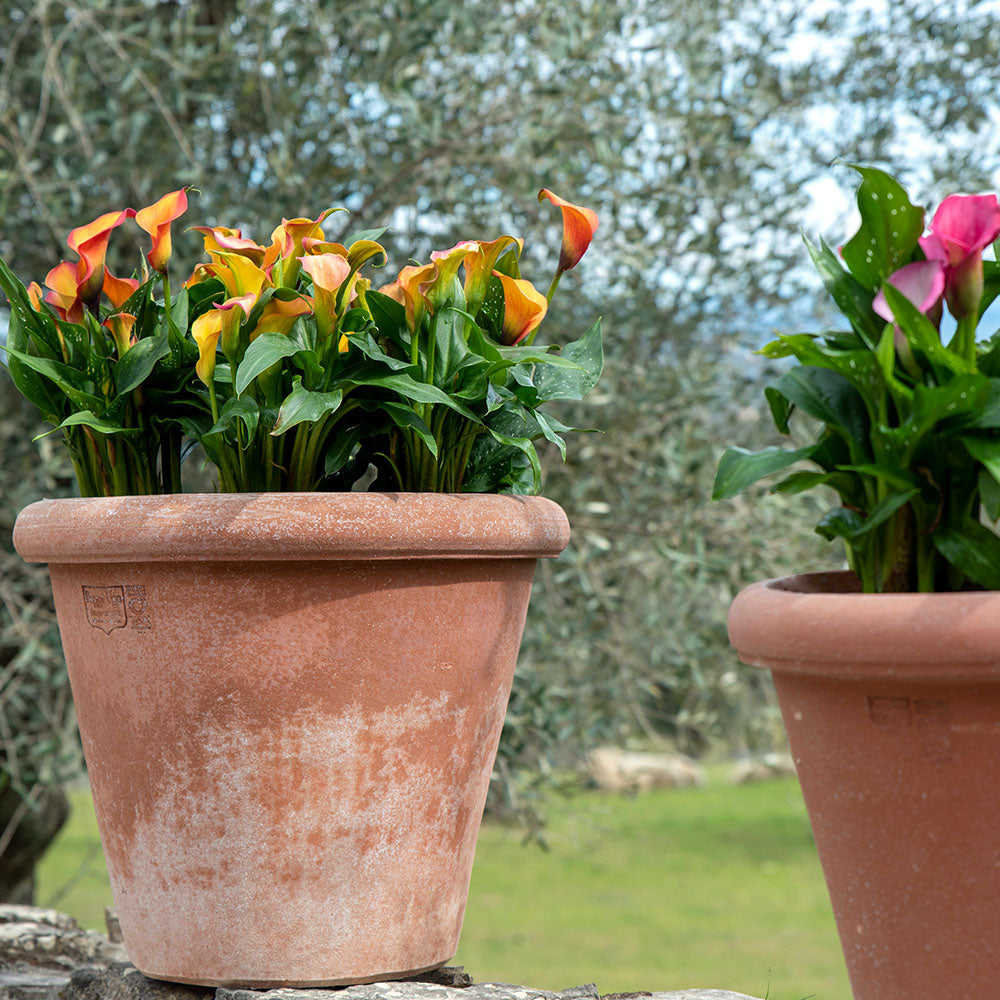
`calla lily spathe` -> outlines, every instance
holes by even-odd
[[[318,338],[325,341],[332,335],[337,323],[338,302],[340,289],[352,272],[347,258],[337,253],[323,253],[299,257],[299,263],[312,280],[314,292],[316,325]]]
[[[135,217],[136,222],[152,239],[152,248],[146,256],[151,268],[161,274],[166,273],[168,262],[172,253],[171,224],[185,212],[188,206],[186,187],[164,195],[153,204],[136,212]]]
[[[548,189],[542,189],[537,197],[539,201],[548,200],[562,210],[563,228],[563,236],[557,274],[560,274],[575,267],[588,249],[599,224],[598,217],[593,210],[576,205],[561,198]]]
[[[502,333],[502,342],[506,345],[516,345],[535,331],[546,315],[548,304],[547,298],[525,279],[514,279],[495,270],[494,275],[499,278],[503,286],[505,303]]]
[[[982,251],[1000,235],[1000,206],[996,195],[952,195],[942,200],[931,221],[929,234],[920,239],[920,246],[928,260],[939,261],[945,265],[946,297],[950,311],[958,320],[977,312],[984,290]]]
[[[135,213],[130,209],[106,213],[87,224],[70,231],[66,244],[79,255],[80,260],[77,266],[77,286],[76,297],[95,312],[104,279],[104,263],[111,232]]]

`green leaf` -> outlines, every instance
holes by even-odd
[[[738,494],[754,483],[797,462],[811,457],[813,446],[792,450],[770,447],[754,452],[736,447],[729,448],[724,452],[716,472],[712,495],[713,500],[728,499]]]
[[[869,346],[873,346],[878,341],[885,323],[872,309],[873,294],[852,275],[842,267],[835,254],[823,240],[818,247],[806,238],[804,242],[825,286],[839,309]]]
[[[343,379],[344,386],[365,386],[393,390],[405,398],[416,402],[435,403],[447,406],[476,423],[480,422],[476,415],[461,403],[435,386],[417,381],[404,371],[387,375],[378,375],[356,374]]]
[[[88,410],[73,413],[64,420],[56,427],[37,436],[32,440],[38,440],[64,428],[83,425],[89,427],[103,435],[126,434],[137,434],[137,428],[127,428],[116,422],[100,417]]]
[[[104,410],[104,400],[92,393],[93,384],[84,374],[68,366],[47,358],[37,357],[15,350],[8,346],[6,353],[55,383],[73,404],[80,410]]]
[[[831,509],[823,516],[814,528],[815,532],[828,540],[833,540],[840,538],[850,541],[859,535],[865,525],[865,520],[860,513],[840,507]]]
[[[464,337],[466,314],[454,308],[445,308],[431,318],[431,334],[435,341],[434,364],[434,384],[445,387],[450,381],[453,375],[470,353]]]
[[[254,379],[278,361],[292,356],[301,350],[300,346],[282,334],[274,332],[260,334],[249,346],[236,372],[235,391],[241,395]]]
[[[988,528],[968,518],[960,527],[947,527],[933,532],[931,537],[938,552],[953,566],[978,585],[990,590],[1000,590],[1000,538]]]
[[[558,368],[548,364],[539,364],[533,380],[540,400],[567,399],[580,400],[595,387],[603,370],[604,358],[603,354],[601,320],[597,319],[581,338],[564,346],[559,357],[578,365],[579,369]]]
[[[378,409],[387,413],[397,426],[416,432],[423,441],[432,455],[437,459],[439,451],[437,442],[427,425],[413,409],[405,404],[382,400],[378,404]]]
[[[293,381],[293,390],[280,406],[277,420],[271,432],[272,436],[280,436],[292,427],[305,422],[314,423],[339,409],[344,394],[339,389],[332,392],[315,392],[303,388],[300,376],[294,376]]]
[[[6,357],[6,367],[16,387],[29,402],[36,406],[45,420],[50,423],[57,424],[64,409],[65,401],[46,379],[42,378],[33,368],[18,361],[17,352],[27,352],[28,345],[23,321],[18,310],[12,309],[9,318]]]
[[[920,437],[930,432],[939,421],[975,415],[983,409],[990,394],[990,381],[984,376],[976,374],[960,376],[941,386],[931,387],[919,385],[914,386],[912,420]]]
[[[388,226],[357,231],[352,233],[344,239],[343,245],[349,249],[357,242],[368,241],[378,241],[387,231]]]
[[[823,471],[812,472],[803,470],[793,473],[770,488],[770,492],[775,493],[796,494],[827,484],[837,474]]]
[[[960,439],[969,455],[977,462],[981,464],[999,485],[1000,483],[1000,439],[981,437],[969,435],[963,435]]]
[[[869,432],[869,420],[864,401],[854,385],[837,372],[829,369],[810,366],[800,366],[787,372],[772,383],[769,389],[785,397],[790,403],[829,426],[838,430],[850,441],[863,447]]]
[[[969,361],[942,345],[939,332],[927,317],[910,300],[891,284],[886,283],[883,289],[887,301],[898,324],[915,352],[922,352],[933,365],[938,382],[946,381],[949,374],[975,374],[978,370],[975,362]]]
[[[140,340],[129,348],[122,358],[113,367],[116,395],[121,396],[129,394],[146,380],[159,360],[171,354],[167,336],[162,335]]]
[[[978,480],[978,487],[981,501],[989,518],[993,521],[1000,519],[1000,480],[986,468],[982,468],[979,473]]]
[[[256,401],[250,397],[230,397],[226,401],[221,410],[218,421],[206,434],[211,435],[224,434],[241,422],[245,427],[247,432],[243,447],[247,447],[258,426],[260,418],[260,409]],[[240,437],[233,437],[233,441],[238,441]]]
[[[853,276],[874,295],[888,276],[911,260],[923,230],[924,210],[911,204],[907,193],[897,181],[879,169],[849,164],[863,177],[857,192],[857,203],[861,218],[860,228],[843,247],[841,252],[844,260]]]

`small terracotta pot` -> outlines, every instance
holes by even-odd
[[[110,879],[129,957],[149,977],[206,985],[315,986],[398,978],[444,964],[457,948],[478,829],[514,672],[536,558],[557,556],[569,539],[563,511],[543,498],[385,494],[198,495],[43,501],[24,509],[15,526],[15,544],[26,561],[48,563]]]
[[[829,891],[856,1000],[970,1000],[998,995],[1000,980],[1000,708],[1000,592],[862,595],[850,574],[811,574],[755,584],[737,595],[729,616],[730,639],[742,660],[772,672]]]

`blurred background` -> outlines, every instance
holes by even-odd
[[[541,186],[597,211],[601,224],[587,257],[563,279],[543,339],[573,337],[602,315],[608,360],[603,383],[587,402],[562,418],[602,432],[575,437],[566,463],[546,455],[544,492],[567,509],[574,538],[563,558],[541,566],[488,809],[540,839],[555,812],[554,854],[571,810],[557,794],[588,782],[587,753],[599,746],[670,751],[704,763],[764,758],[783,749],[783,736],[768,680],[738,665],[726,641],[725,611],[737,589],[756,578],[839,564],[842,557],[810,532],[823,498],[752,496],[714,505],[708,500],[715,463],[727,443],[758,447],[772,440],[760,390],[776,372],[752,352],[777,328],[791,333],[834,321],[801,244],[801,229],[838,245],[850,234],[854,176],[844,162],[875,163],[896,172],[916,202],[932,205],[948,192],[995,189],[999,184],[1000,2],[968,0],[721,0],[710,5],[670,0],[361,0],[4,0],[0,42],[0,255],[24,281],[39,279],[64,255],[67,230],[115,207],[144,205],[182,184],[197,187],[185,222],[237,226],[262,241],[280,220],[338,206],[326,234],[388,225],[389,272],[459,239],[524,236],[523,274],[544,289],[559,257],[560,214],[535,200]],[[23,565],[12,550],[10,531],[18,509],[35,498],[73,493],[69,467],[30,409],[0,377],[0,899],[31,899],[35,862],[68,813],[67,788],[82,768],[45,570]],[[760,814],[761,829],[780,830],[786,805],[791,841],[808,846],[808,826],[788,789]],[[136,267],[141,251],[117,239],[108,264],[122,275]],[[174,253],[190,265],[200,256],[200,237],[176,232]],[[521,982],[534,970],[508,950],[498,977]],[[719,815],[728,829],[758,808],[748,801]],[[771,957],[760,956],[761,982],[740,987],[763,994]],[[770,845],[751,864],[776,864]],[[681,988],[647,980],[626,988]]]

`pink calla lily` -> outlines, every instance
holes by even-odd
[[[945,267],[938,259],[912,262],[897,270],[886,281],[897,289],[923,313],[929,314],[940,300],[946,286]],[[875,296],[872,306],[875,312],[886,321],[896,322],[883,290]]]
[[[973,315],[978,311],[984,288],[982,251],[1000,235],[1000,206],[996,195],[953,195],[946,198],[937,209],[930,225],[930,234],[921,238],[920,245],[928,259],[942,262],[946,267],[946,288],[945,292],[950,312],[958,319]]]

